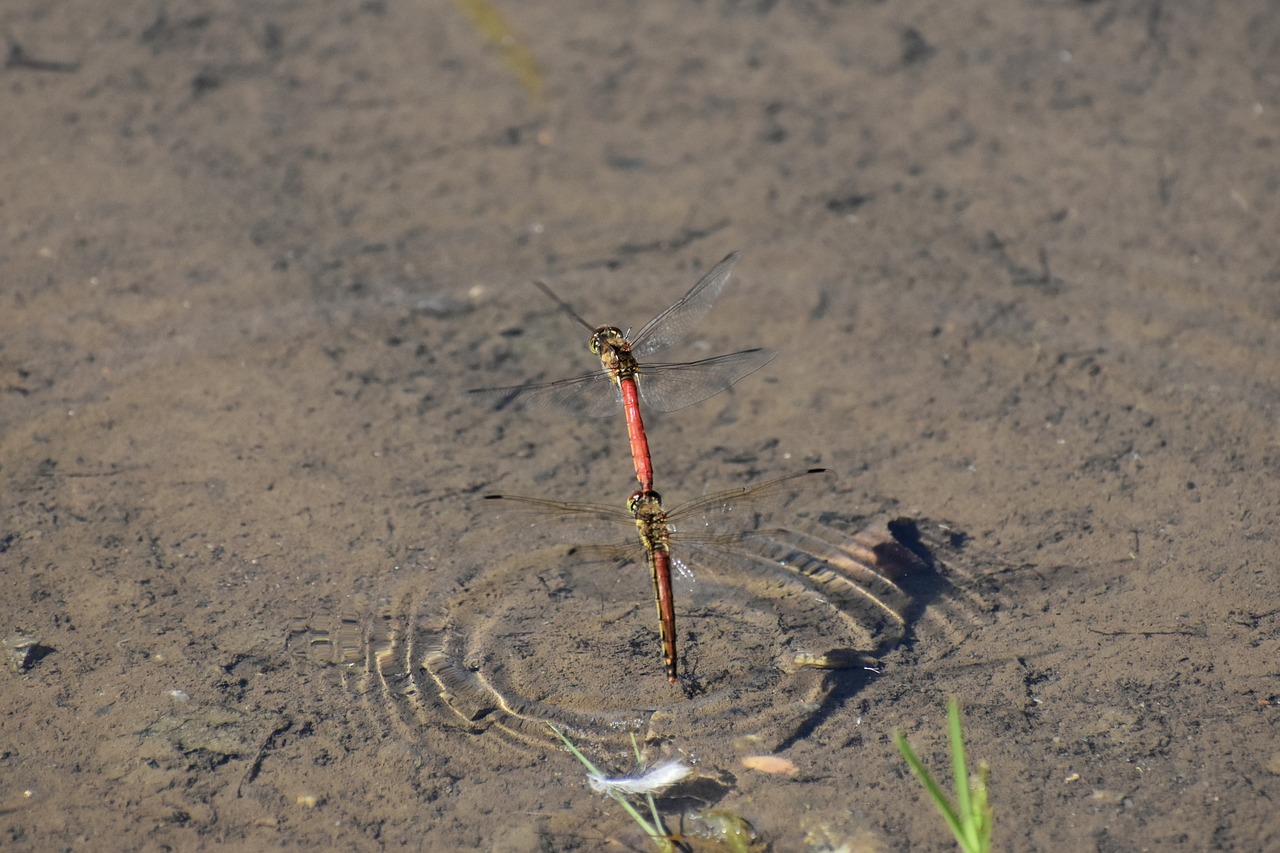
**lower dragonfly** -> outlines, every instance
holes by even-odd
[[[542,282],[534,282],[567,316],[590,332],[589,349],[600,359],[602,370],[582,376],[548,383],[468,390],[466,396],[502,405],[518,402],[531,407],[550,406],[582,417],[605,417],[624,409],[635,471],[641,490],[653,490],[653,471],[639,400],[658,411],[672,411],[687,407],[722,391],[769,362],[777,353],[760,347],[686,363],[653,363],[647,358],[685,339],[698,322],[709,312],[741,254],[733,252],[718,263],[680,299],[643,326],[633,339],[618,326],[592,326]]]
[[[730,564],[747,556],[744,541],[760,534],[760,516],[771,504],[780,504],[829,480],[829,469],[814,468],[757,485],[722,491],[687,502],[668,512],[663,508],[659,494],[651,490],[638,490],[629,497],[626,513],[611,506],[556,501],[533,497],[505,495],[486,495],[485,500],[500,501],[523,508],[537,519],[533,524],[593,521],[632,526],[638,531],[638,551],[635,542],[621,547],[589,545],[576,550],[606,557],[633,557],[642,551],[650,569],[658,611],[663,658],[668,682],[679,684],[675,608],[671,581],[673,568],[690,575],[692,563]],[[722,517],[742,514],[748,517],[729,532],[712,532],[729,527]]]

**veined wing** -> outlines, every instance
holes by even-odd
[[[788,502],[830,484],[835,474],[828,469],[813,468],[756,485],[724,490],[689,501],[665,514],[675,541],[723,547],[731,545],[756,529],[762,521]],[[635,529],[635,520],[629,512],[608,505],[561,501],[526,496],[490,494],[483,498],[500,509],[550,523],[603,523],[613,526]]]
[[[728,279],[733,266],[740,258],[740,252],[733,252],[718,263],[680,299],[642,327],[632,341],[632,352],[642,363],[646,357],[685,339],[695,326],[706,316]]]
[[[464,397],[502,409],[512,405],[521,405],[530,409],[555,409],[578,417],[599,418],[612,416],[622,407],[621,394],[611,374],[606,371],[598,371],[584,376],[547,383],[467,390]]]
[[[619,508],[598,504],[567,502],[523,496],[492,494],[484,496],[487,510],[495,511],[503,523],[517,525],[529,534],[541,534],[601,559],[631,558],[644,553],[637,535],[635,521],[629,513]]]
[[[637,376],[637,384],[646,404],[659,411],[675,411],[701,401],[727,389],[742,378],[759,369],[776,357],[777,353],[771,350],[756,348],[684,364],[641,364]]]
[[[762,526],[791,501],[829,486],[833,475],[827,469],[810,469],[755,486],[723,491],[683,504],[668,515],[668,525],[671,531],[671,559],[673,583],[684,597],[695,596],[701,587],[697,577],[738,574],[745,568],[772,562],[761,546],[760,537],[766,538],[777,529],[774,525]]]
[[[494,502],[495,506],[517,512],[554,521],[561,520],[597,521],[619,524],[634,528],[635,522],[631,515],[620,509],[608,505],[559,501],[534,497],[499,494],[489,494],[484,496],[484,500]]]
[[[724,546],[753,535],[774,513],[799,497],[830,486],[834,475],[829,469],[814,468],[756,485],[722,491],[686,502],[667,513],[667,520],[674,536],[690,542]]]
[[[742,549],[742,542],[759,535],[762,525],[778,510],[797,498],[829,485],[834,474],[827,469],[815,468],[756,485],[726,490],[689,501],[666,514],[673,558],[696,568],[699,561],[714,555],[713,563],[722,564],[722,556]],[[627,530],[626,544],[600,544],[600,537],[592,536],[573,542],[582,556],[605,558],[630,557],[643,561],[643,550],[635,533],[635,520],[628,512],[606,505],[558,501],[533,497],[506,495],[486,495],[484,499],[531,526],[543,529],[563,528],[566,538],[587,533],[582,528],[603,529],[609,539],[622,539],[621,532]]]

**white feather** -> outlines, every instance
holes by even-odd
[[[595,773],[588,773],[588,782],[595,791],[612,796],[623,795],[643,795],[657,793],[681,780],[692,772],[692,768],[676,760],[662,763],[650,768],[638,770],[625,776],[611,778]]]

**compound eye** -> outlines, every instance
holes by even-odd
[[[592,336],[589,343],[590,350],[596,355],[600,355],[610,342],[611,340],[608,328],[603,328],[596,331]]]
[[[606,349],[620,349],[625,347],[626,340],[621,331],[615,327],[602,327],[593,334],[590,343],[590,348],[594,354],[599,355]]]
[[[651,491],[638,491],[632,494],[628,500],[628,511],[634,516],[642,513],[652,518],[655,512],[661,513],[661,498],[657,492]]]

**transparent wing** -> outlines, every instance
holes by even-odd
[[[777,522],[776,516],[800,498],[830,487],[833,475],[825,469],[812,469],[755,486],[723,491],[683,504],[668,515],[671,538],[672,583],[685,601],[696,600],[717,586],[705,587],[701,579],[757,574],[774,560],[767,547],[768,537],[777,531],[769,522]]]
[[[748,530],[735,533],[716,535],[694,535],[674,537],[671,546],[672,585],[679,599],[688,602],[701,600],[718,589],[722,590],[726,578],[756,575],[772,561],[759,545],[760,531]]]
[[[632,353],[642,362],[646,357],[685,339],[695,326],[706,316],[728,279],[733,266],[740,258],[740,252],[733,252],[713,267],[685,296],[662,312],[643,327],[632,341]]]
[[[549,522],[602,522],[622,525],[634,528],[634,518],[624,510],[600,504],[565,502],[532,497],[500,494],[484,495],[487,506],[505,514],[527,516]]]
[[[558,543],[571,546],[575,559],[596,562],[643,559],[643,549],[638,538],[634,519],[622,509],[603,505],[555,501],[532,497],[508,495],[485,495],[484,508],[494,521],[493,526],[518,530],[522,545],[530,545],[540,540],[544,543]]]
[[[535,279],[532,283],[551,299],[563,313],[575,323],[585,328],[590,332],[594,332],[595,328],[579,315],[564,301],[542,281]]]
[[[463,393],[465,398],[501,409],[515,404],[531,409],[553,409],[579,417],[592,418],[610,417],[622,407],[621,393],[609,372],[599,371],[587,375],[548,383],[468,390]]]
[[[723,548],[750,537],[777,514],[800,498],[830,487],[835,474],[827,469],[814,468],[757,485],[722,491],[686,502],[667,514],[668,524],[681,541]]]
[[[744,377],[759,369],[776,357],[777,352],[757,348],[683,364],[641,364],[637,379],[637,384],[646,404],[659,411],[675,411],[701,401],[725,390]]]

